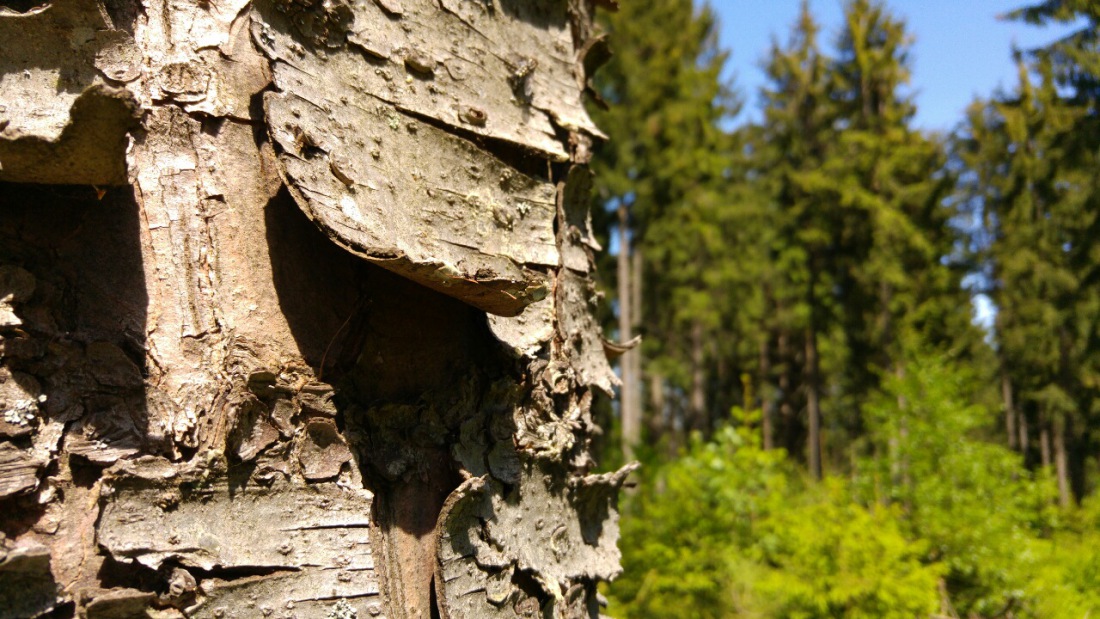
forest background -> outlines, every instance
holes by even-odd
[[[912,39],[904,21],[880,1],[848,0],[839,32],[823,32],[808,5],[763,60],[768,82],[759,93],[739,93],[726,78],[714,11],[685,0],[624,2],[605,24],[614,54],[593,85],[593,110],[610,139],[594,157],[597,178],[595,223],[610,251],[600,269],[609,302],[605,323],[609,340],[639,345],[620,356],[621,399],[603,402],[605,467],[636,457],[646,463],[637,489],[625,500],[623,526],[624,575],[606,591],[614,617],[924,617],[1085,618],[1100,611],[1100,244],[1092,242],[1100,226],[1100,37],[1100,7],[1090,0],[1045,0],[1005,15],[1026,24],[1072,24],[1071,34],[1041,49],[1006,50],[1018,64],[1018,84],[976,100],[949,136],[916,129],[910,79]],[[971,294],[986,295],[995,309],[988,330],[972,324]],[[758,97],[763,110],[756,121],[732,123],[748,95]]]

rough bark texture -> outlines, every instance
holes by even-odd
[[[588,146],[601,136],[581,106],[593,6],[588,0],[104,0],[57,0],[40,6],[0,1],[0,402],[0,619],[44,616],[365,618],[597,617],[596,583],[618,574],[616,495],[629,471],[591,475],[592,395],[616,387],[594,317],[593,239],[588,218]]]

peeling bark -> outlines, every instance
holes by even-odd
[[[555,136],[556,130],[598,134],[581,106],[565,4],[557,0],[495,4],[419,1],[404,3],[399,13],[368,3],[353,5],[337,3],[295,13],[296,3],[275,3],[254,22],[254,39],[272,61],[275,91],[265,96],[265,107],[286,182],[312,219],[344,247],[402,275],[495,314],[512,315],[548,295],[547,269],[561,262],[553,236],[554,184],[519,171],[493,153],[513,144],[533,154],[509,157],[545,176],[547,161],[568,161],[564,145]],[[302,46],[301,14],[318,13],[326,20],[323,53],[311,53]],[[501,142],[490,149],[470,138],[484,137]]]
[[[335,600],[347,600],[351,607],[375,617],[383,608],[370,540],[372,493],[331,484],[304,485],[279,481],[265,487],[236,478],[232,471],[219,472],[216,465],[184,470],[166,461],[147,458],[121,464],[107,472],[111,498],[105,505],[97,526],[97,543],[116,561],[133,561],[153,571],[180,571],[175,578],[183,582],[178,601],[189,617],[218,617],[249,606],[282,614],[291,609],[296,617],[327,617]],[[204,577],[199,588],[195,574]]]
[[[616,495],[630,469],[591,476],[592,392],[617,386],[594,315],[593,238],[588,213],[590,144],[601,136],[580,105],[588,74],[604,49],[586,1],[224,0],[196,3],[161,0],[58,1],[22,12],[0,12],[0,375],[0,617],[160,617],[597,617],[596,583],[618,574]]]
[[[537,465],[527,465],[518,480],[517,486],[507,490],[500,482],[482,477],[470,479],[452,493],[443,509],[440,521],[437,581],[441,599],[441,615],[444,619],[528,616],[579,617],[596,615],[593,582],[612,579],[621,571],[617,547],[618,524],[612,508],[615,495],[633,466],[612,474],[561,479]]]

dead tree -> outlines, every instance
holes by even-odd
[[[592,32],[593,0],[55,0],[48,4],[1,0],[0,19],[0,617],[207,617],[390,618],[596,617],[597,583],[618,573],[616,495],[628,470],[592,475],[590,399],[614,384],[593,314],[592,252],[598,249],[588,223],[589,145],[601,136],[581,105],[587,66],[603,54],[603,40]]]

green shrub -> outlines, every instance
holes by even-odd
[[[895,377],[885,381],[882,395],[866,407],[869,456],[858,462],[849,478],[833,477],[821,484],[811,483],[781,450],[763,451],[755,431],[755,415],[735,408],[731,425],[721,428],[709,442],[694,438],[678,459],[665,463],[649,457],[639,488],[625,499],[622,526],[623,576],[607,589],[611,616],[621,619],[818,618],[907,618],[949,616],[973,618],[1074,619],[1100,615],[1100,501],[1092,499],[1077,509],[1062,511],[1055,506],[1056,490],[1049,471],[1030,472],[1016,453],[981,438],[993,413],[969,402],[971,383],[966,374],[940,358],[915,358]]]

